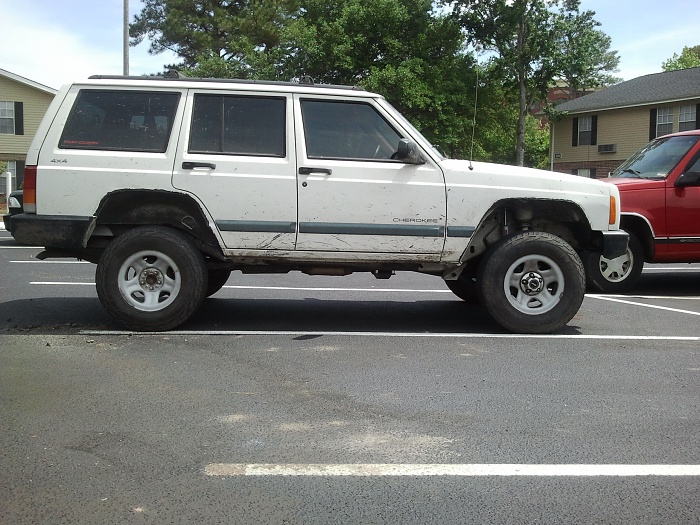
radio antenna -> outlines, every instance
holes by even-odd
[[[476,117],[477,109],[478,93],[479,79],[479,65],[477,60],[476,65],[476,82],[475,87],[474,110],[472,126],[471,148],[469,162],[469,171],[474,169],[472,164],[474,144],[475,132]]]

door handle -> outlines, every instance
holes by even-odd
[[[199,162],[182,162],[182,168],[186,170],[190,170],[198,168],[202,168],[215,169],[216,167],[215,163]]]
[[[332,174],[332,170],[327,168],[311,167],[299,167],[298,173],[301,175],[308,175],[314,173],[320,173],[330,175]]]

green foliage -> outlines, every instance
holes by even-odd
[[[144,0],[145,7],[130,26],[131,45],[136,45],[146,38],[151,42],[149,53],[156,54],[168,49],[180,56],[184,61],[177,67],[193,68],[204,63],[204,70],[225,71],[234,74],[239,78],[260,78],[261,71],[269,71],[284,52],[279,49],[282,42],[282,33],[288,20],[297,9],[294,0],[202,0],[194,2],[190,0]]]
[[[598,29],[601,24],[594,19],[595,12],[590,10],[582,12],[578,11],[578,1],[567,7],[576,9],[562,9],[554,15],[554,25],[556,41],[554,60],[558,77],[564,80],[569,87],[572,95],[620,82],[620,79],[609,74],[617,72],[620,59],[616,51],[610,51],[611,38]]]
[[[672,57],[666,61],[662,63],[662,69],[665,71],[672,71],[696,67],[700,67],[700,45],[692,47],[684,47],[680,56],[675,52]]]
[[[610,40],[597,30],[590,11],[577,18],[578,0],[333,0],[144,0],[144,7],[129,28],[133,46],[147,38],[153,55],[167,49],[175,52],[183,61],[175,66],[191,76],[206,77],[287,80],[310,75],[317,83],[358,84],[383,95],[427,137],[451,157],[542,166],[543,130],[533,128],[527,111],[542,98],[554,77],[565,74],[570,83],[589,87],[605,81],[597,74],[617,64],[612,58],[597,70],[585,67],[584,59],[603,61],[591,45],[606,50]],[[487,62],[478,67],[472,53],[466,51],[468,43],[476,49],[495,52]],[[578,58],[565,66],[561,57],[569,52]],[[478,103],[475,108],[475,88],[478,82]],[[562,5],[558,16],[551,7]]]

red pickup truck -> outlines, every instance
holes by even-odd
[[[637,282],[645,262],[661,263],[700,262],[700,129],[663,136],[653,140],[616,169],[607,181],[617,186],[620,192],[621,210],[621,228],[630,233],[627,254],[611,260],[591,254],[584,262],[589,288],[603,293],[617,293],[627,291]]]

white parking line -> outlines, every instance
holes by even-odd
[[[673,312],[676,313],[681,313],[691,315],[700,316],[700,312],[696,312],[661,306],[655,305],[651,305],[634,301],[624,300],[615,297],[600,295],[596,295],[592,294],[587,296],[592,298],[597,299],[631,305]]]
[[[700,465],[684,465],[662,464],[649,465],[605,464],[255,464],[213,463],[205,466],[204,473],[208,476],[226,477],[237,476],[315,476],[320,477],[341,476],[449,476],[490,477],[494,476],[509,477],[519,476],[552,477],[562,476],[575,477],[592,477],[596,476],[611,477],[668,476],[700,476]]]
[[[345,337],[428,338],[459,338],[482,339],[568,339],[609,340],[650,341],[688,341],[693,342],[700,341],[700,336],[647,336],[625,335],[573,334],[501,334],[479,333],[394,332],[344,331],[306,331],[262,330],[258,331],[240,330],[174,330],[166,332],[138,332],[122,330],[83,330],[78,333],[84,335],[121,335],[162,336],[166,334],[170,336],[291,336],[304,337],[334,336]]]
[[[57,261],[33,260],[11,260],[10,263],[26,264],[30,263],[31,264],[93,264],[87,261],[70,260],[66,261],[65,260]]]

